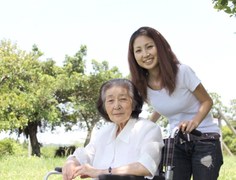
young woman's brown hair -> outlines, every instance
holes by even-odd
[[[159,67],[160,75],[162,82],[162,86],[168,90],[170,95],[174,91],[176,84],[175,82],[178,69],[178,66],[179,62],[177,58],[173,52],[169,44],[165,38],[156,30],[150,27],[142,27],[133,33],[131,37],[129,42],[128,57],[128,61],[131,75],[131,79],[140,92],[142,96],[146,101],[147,99],[147,89],[148,83],[147,85],[148,72],[147,70],[139,66],[136,61],[134,55],[133,43],[137,37],[145,35],[153,40],[157,48],[158,54]]]

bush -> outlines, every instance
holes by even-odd
[[[232,131],[226,126],[225,125],[222,129],[223,140],[224,142],[233,154],[236,154],[236,138]]]
[[[13,139],[9,138],[6,138],[0,141],[0,156],[9,155],[16,155],[14,154],[20,155],[18,154],[22,155],[24,153],[24,149],[21,144],[17,141]]]
[[[232,153],[236,155],[236,139],[234,139],[236,138],[232,139],[232,141],[230,145],[229,146],[230,149]]]

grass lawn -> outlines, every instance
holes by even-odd
[[[58,166],[62,166],[65,160],[65,158],[46,158],[30,157],[30,158],[22,156],[17,157],[15,156],[5,156],[0,159],[0,179],[17,180],[43,180],[43,179],[47,172],[54,169],[54,167]],[[229,156],[224,156],[224,163],[221,169],[220,173],[219,180],[236,180],[236,156],[233,157]],[[62,179],[60,175],[53,175],[47,180],[60,180]]]
[[[220,172],[220,176],[219,176],[218,180],[236,180],[236,156],[224,156],[224,163],[221,168]]]
[[[47,158],[29,157],[31,158],[20,156],[22,157],[9,156],[7,156],[0,159],[0,179],[17,180],[43,180],[44,177],[47,172],[54,169],[54,167],[58,166],[62,166],[62,165],[65,160],[66,159],[60,158]],[[57,179],[63,179],[58,176]],[[50,180],[56,178],[49,178]]]

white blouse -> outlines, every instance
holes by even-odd
[[[77,148],[73,155],[76,157],[81,164],[86,163],[90,164],[96,168],[101,169],[107,169],[110,167],[114,168],[129,164],[130,163],[138,162],[148,169],[152,176],[146,178],[151,178],[158,173],[158,168],[161,158],[161,150],[163,146],[164,146],[160,127],[154,123],[149,120],[143,119],[130,119],[126,125],[116,138],[117,126],[115,123],[109,123],[98,130],[97,134],[93,137],[91,139],[90,143],[84,148]]]

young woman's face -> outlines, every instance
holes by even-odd
[[[115,87],[112,87],[105,92],[105,108],[108,115],[111,121],[112,121],[120,126],[124,126],[127,123],[131,116],[132,110],[132,98],[130,97],[127,89],[123,87],[117,86],[113,86]]]
[[[134,53],[135,58],[139,66],[148,70],[150,70],[154,68],[158,65],[158,54],[156,46],[153,40],[153,39],[150,38],[146,36],[142,35],[143,36],[138,36],[134,41],[133,45]]]

